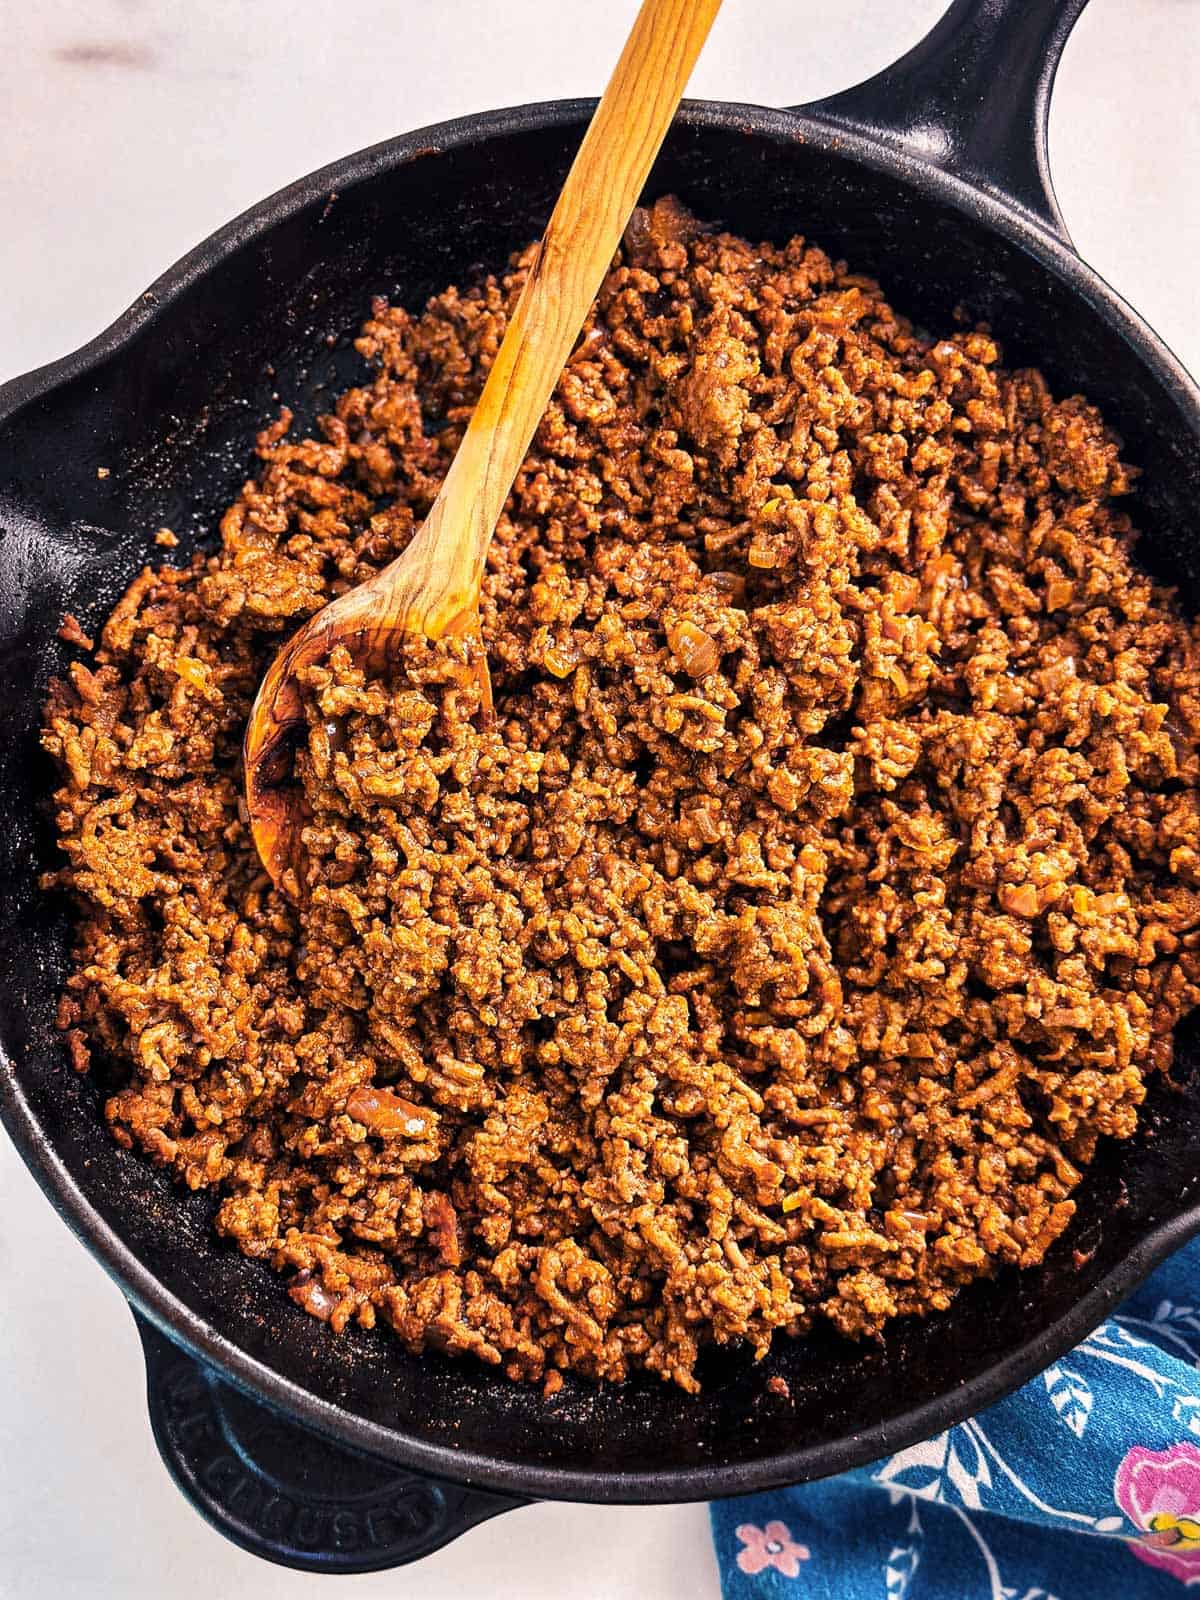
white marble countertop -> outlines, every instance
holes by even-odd
[[[335,6],[295,0],[62,0],[7,8],[0,72],[0,380],[55,357],[93,336],[184,250],[256,199],[317,166],[407,128],[490,106],[598,92],[632,12],[634,0],[340,0]],[[117,1292],[68,1234],[0,1134],[0,1372],[0,1597],[24,1600],[160,1600],[258,1600],[417,1595],[426,1600],[485,1595],[488,1600],[695,1600],[718,1592],[704,1509],[537,1506],[501,1517],[409,1570],[355,1579],[313,1579],[266,1566],[229,1546],[186,1506],[158,1462],[144,1414],[142,1361],[132,1321]],[[1060,202],[1081,252],[1148,318],[1192,369],[1200,368],[1200,311],[1193,264],[1200,254],[1200,121],[1200,0],[1093,0],[1066,53],[1052,115],[1051,152]],[[772,104],[797,103],[848,85],[899,55],[940,13],[941,0],[728,0],[692,85],[695,95]]]

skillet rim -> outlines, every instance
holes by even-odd
[[[0,1040],[0,1115],[20,1155],[59,1214],[122,1290],[130,1305],[182,1349],[246,1392],[341,1443],[426,1474],[518,1496],[606,1503],[666,1503],[762,1491],[848,1470],[943,1430],[1004,1397],[1078,1342],[1168,1254],[1200,1231],[1200,1201],[1157,1224],[1063,1315],[967,1381],[892,1418],[839,1438],[792,1447],[746,1461],[638,1471],[520,1465],[488,1452],[428,1443],[357,1415],[321,1397],[249,1355],[165,1288],[91,1206],[30,1107]],[[895,178],[1007,238],[1050,271],[1115,330],[1174,402],[1193,435],[1200,436],[1200,389],[1165,343],[1058,232],[1002,192],[955,175],[896,136],[858,131],[821,108],[780,110],[743,103],[688,100],[680,108],[680,124],[811,145]],[[572,98],[492,110],[425,126],[336,160],[253,205],[180,258],[97,337],[61,358],[0,385],[0,430],[23,409],[99,366],[156,323],[191,284],[244,246],[315,201],[415,160],[493,137],[585,123],[597,101]]]

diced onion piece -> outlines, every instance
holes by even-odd
[[[716,669],[720,661],[721,653],[716,643],[706,631],[685,619],[668,629],[668,645],[688,675],[694,678],[702,678]]]
[[[354,1121],[362,1123],[369,1131],[384,1136],[401,1136],[411,1138],[424,1138],[436,1129],[438,1121],[437,1113],[419,1106],[390,1090],[368,1086],[361,1086],[353,1091],[346,1102],[346,1112]]]

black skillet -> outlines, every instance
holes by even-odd
[[[337,1341],[289,1301],[269,1271],[213,1243],[206,1200],[186,1196],[111,1142],[98,1117],[99,1086],[70,1072],[51,1020],[65,960],[69,912],[37,892],[36,873],[54,854],[44,814],[51,775],[36,746],[45,679],[67,656],[54,635],[64,608],[97,623],[143,561],[160,558],[148,535],[165,522],[192,548],[246,475],[254,432],[285,397],[305,425],[357,367],[348,341],[375,291],[415,304],[540,233],[592,105],[573,101],[507,110],[440,124],[348,158],[259,205],[193,251],[93,345],[0,389],[0,675],[7,718],[0,829],[0,1110],[14,1141],[56,1207],[129,1297],[146,1347],[151,1415],[162,1455],[186,1494],[228,1536],[259,1555],[313,1570],[346,1572],[394,1565],[430,1551],[481,1519],[531,1497],[645,1503],[718,1497],[835,1473],[945,1428],[1013,1389],[1078,1340],[1172,1248],[1200,1229],[1200,1098],[1157,1083],[1136,1140],[1105,1150],[1086,1180],[1076,1221],[1041,1269],[975,1286],[947,1314],[895,1327],[882,1348],[856,1348],[826,1333],[778,1345],[760,1366],[735,1353],[711,1353],[695,1400],[650,1379],[600,1391],[572,1383],[552,1401],[468,1362],[408,1357],[392,1339],[349,1332]],[[1037,362],[1060,392],[1086,392],[1123,431],[1127,457],[1144,469],[1136,505],[1144,562],[1178,582],[1194,608],[1200,557],[1190,526],[1200,495],[1200,393],[1155,335],[1072,251],[1045,167],[1047,103],[1059,55],[1085,0],[957,0],[930,35],[893,68],[852,91],[798,112],[708,102],[686,104],[648,186],[743,234],[780,240],[800,230],[882,279],[897,304],[933,329],[949,327],[957,307],[993,324],[1012,363]],[[1176,1078],[1186,1088],[1200,1059],[1197,1032],[1184,1030]],[[788,1380],[790,1404],[766,1392],[773,1374]]]

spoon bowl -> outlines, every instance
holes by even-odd
[[[478,684],[484,711],[491,711],[491,683],[479,629],[479,576],[450,570],[450,559],[464,547],[443,533],[445,492],[404,552],[386,567],[320,609],[294,634],[268,667],[248,720],[244,748],[246,800],[256,849],[272,880],[296,899],[303,885],[303,832],[307,814],[302,789],[294,780],[294,755],[306,735],[305,702],[301,676],[308,668],[328,659],[336,647],[343,646],[362,669],[380,674],[399,663],[405,636],[443,637],[461,635],[468,639],[468,668]]]

